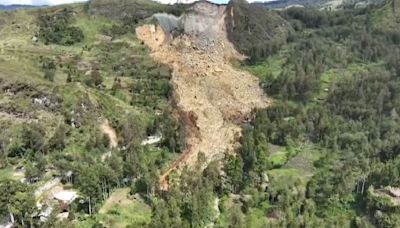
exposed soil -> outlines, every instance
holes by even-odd
[[[104,120],[102,124],[101,123],[100,128],[103,133],[103,134],[107,135],[110,141],[110,148],[116,148],[118,146],[118,142],[116,133],[114,129],[110,126],[108,120]]]
[[[27,123],[38,122],[39,120],[29,116],[22,113],[15,113],[17,114],[12,113],[4,112],[0,110],[0,119],[3,119],[10,120],[16,123]]]
[[[244,58],[234,48],[227,38],[225,24],[225,7],[203,2],[196,3],[190,15],[185,15],[185,32],[173,39],[171,34],[166,34],[160,26],[146,25],[137,28],[136,33],[138,38],[151,48],[152,56],[155,60],[168,65],[173,69],[173,75],[171,81],[174,91],[174,101],[181,120],[185,123],[186,141],[187,148],[182,154],[161,177],[161,184],[164,189],[168,189],[168,177],[171,172],[184,166],[193,166],[197,160],[199,153],[204,153],[208,162],[217,159],[221,159],[226,152],[233,152],[241,133],[241,124],[249,120],[254,109],[268,107],[269,101],[264,95],[260,87],[258,78],[246,72],[234,68],[230,63],[231,58]]]

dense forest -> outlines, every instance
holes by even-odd
[[[319,156],[309,166],[313,167],[312,177],[304,178],[300,176],[285,185],[279,183],[282,179],[272,180],[266,191],[259,191],[254,195],[250,205],[242,205],[242,211],[248,218],[253,208],[262,208],[277,217],[279,226],[300,227],[338,226],[343,227],[398,227],[400,223],[396,197],[384,192],[399,186],[398,179],[398,159],[399,147],[398,110],[400,86],[399,81],[398,56],[400,48],[400,26],[394,27],[393,23],[398,25],[397,2],[388,2],[386,5],[355,10],[335,11],[331,12],[294,8],[280,12],[281,16],[291,23],[294,30],[288,37],[288,42],[277,56],[272,56],[264,63],[258,63],[247,68],[261,76],[266,93],[276,98],[275,103],[271,108],[257,111],[255,118],[250,126],[246,126],[239,157],[233,157],[228,170],[234,170],[230,176],[235,190],[247,195],[260,181],[262,172],[271,173],[276,169],[293,166],[293,160],[299,162],[297,158],[304,152],[296,149],[305,145],[311,145],[313,152]],[[272,151],[265,150],[267,143],[288,148],[295,151],[287,154],[286,162],[276,164],[272,161],[265,158]],[[383,25],[382,17],[390,17],[395,20]],[[267,68],[277,63],[280,67],[275,71]]]
[[[228,7],[236,8],[235,30],[228,17],[227,22],[229,37],[237,48],[249,56],[248,61],[234,62],[237,66],[258,76],[265,93],[274,100],[267,109],[254,110],[254,119],[242,125],[243,131],[236,154],[227,154],[223,160],[208,163],[201,153],[196,167],[182,169],[179,176],[172,176],[168,191],[161,190],[159,182],[159,175],[175,157],[184,150],[183,127],[172,111],[169,68],[152,60],[146,47],[135,38],[132,29],[148,14],[163,10],[179,15],[185,6],[172,7],[134,2],[144,8],[136,7],[140,15],[111,15],[112,19],[98,16],[99,24],[86,18],[88,13],[96,12],[105,17],[101,1],[55,10],[43,9],[33,16],[37,29],[29,35],[37,37],[40,47],[50,47],[58,51],[48,55],[44,50],[27,61],[37,70],[25,80],[13,81],[9,79],[18,68],[0,75],[0,112],[13,112],[20,119],[52,113],[51,120],[14,122],[1,119],[0,146],[0,216],[7,219],[11,216],[16,227],[118,227],[122,220],[125,227],[338,227],[400,227],[400,197],[394,193],[400,189],[400,22],[400,1],[390,0],[382,4],[358,9],[351,7],[336,11],[301,8],[290,8],[276,12],[258,8],[253,15],[252,6],[234,0]],[[81,199],[69,205],[68,219],[60,220],[55,216],[66,208],[57,207],[45,222],[38,220],[37,202],[45,201],[37,195],[37,187],[53,178],[59,178],[64,188],[78,190]],[[134,208],[131,212],[117,207],[103,215],[103,206],[116,191],[122,188],[128,189],[129,201],[137,200]],[[112,147],[110,138],[96,127],[100,118],[107,118],[118,137],[118,148]],[[161,134],[163,139],[155,145],[147,145],[142,142],[146,137]],[[24,168],[25,181],[15,180],[9,170]],[[90,70],[82,71],[79,65],[90,64]],[[32,99],[42,99],[41,106],[36,106]],[[28,84],[33,77],[41,83]],[[0,61],[1,70],[6,61]]]
[[[222,173],[213,170],[216,164],[212,164],[205,170],[197,175],[187,171],[192,178],[197,177],[197,185],[193,186],[184,178],[185,188],[177,187],[162,198],[161,207],[155,206],[151,227],[163,227],[162,221],[169,221],[169,227],[203,227],[214,219],[208,214],[213,208],[212,202],[216,198],[221,200],[219,209],[221,214],[216,226],[225,227],[395,227],[400,226],[399,205],[392,190],[400,186],[398,180],[399,173],[398,160],[400,134],[398,109],[400,100],[399,68],[400,34],[396,2],[389,2],[383,5],[337,11],[320,11],[313,9],[293,8],[279,12],[280,16],[291,24],[286,43],[272,51],[264,51],[260,48],[246,49],[251,57],[250,66],[243,63],[242,67],[260,76],[265,92],[274,98],[274,105],[268,109],[256,111],[254,120],[245,126],[237,156],[227,155]],[[242,30],[259,29],[250,23],[258,23],[247,16],[237,23],[243,23]],[[237,45],[255,46],[264,43],[238,39],[232,41]],[[395,19],[387,24],[382,24],[383,17]],[[189,202],[181,196],[182,192],[190,194]],[[282,155],[277,155],[277,147],[284,151]],[[201,185],[202,191],[195,193]]]

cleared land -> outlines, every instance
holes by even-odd
[[[138,198],[134,198],[129,194],[130,188],[123,188],[121,189],[116,189],[105,203],[99,211],[98,218],[106,227],[125,227],[129,225],[139,227],[149,223],[151,215],[151,208],[140,199]]]

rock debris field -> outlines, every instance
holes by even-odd
[[[173,75],[171,81],[174,91],[173,97],[177,113],[185,125],[186,149],[180,156],[160,178],[163,189],[168,189],[168,177],[171,172],[185,166],[193,166],[197,160],[199,152],[204,153],[208,162],[223,158],[224,154],[233,152],[237,145],[238,140],[241,134],[241,124],[249,120],[254,109],[268,107],[269,101],[260,87],[258,78],[244,71],[234,68],[230,63],[231,58],[244,58],[234,48],[227,38],[225,24],[226,7],[206,2],[197,2],[189,13],[178,18],[170,16],[158,16],[161,25],[144,25],[136,29],[137,37],[143,41],[152,51],[152,56],[156,61],[169,65],[173,70]],[[164,20],[175,20],[169,23]],[[172,27],[178,25],[177,30]],[[166,29],[161,27],[167,25]]]

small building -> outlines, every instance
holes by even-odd
[[[70,205],[78,196],[76,192],[74,191],[62,191],[55,194],[54,195],[54,199],[58,200],[61,204],[62,203]]]

